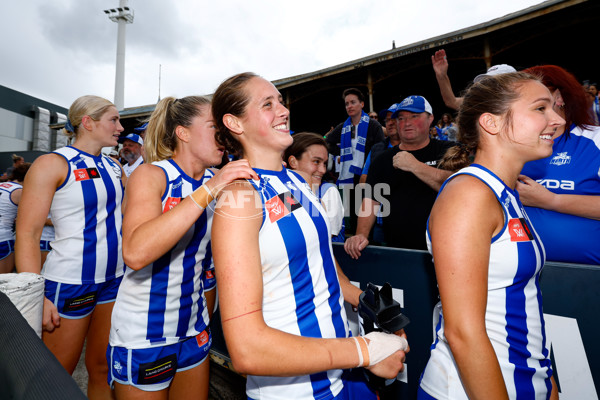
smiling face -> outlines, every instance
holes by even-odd
[[[504,134],[508,139],[509,146],[526,161],[538,159],[550,156],[552,152],[553,139],[560,135],[564,127],[565,120],[553,110],[553,105],[555,101],[548,89],[543,84],[532,80],[525,83],[518,89],[520,96],[511,106],[511,114],[512,126],[508,126],[508,132]]]
[[[288,126],[289,112],[283,104],[282,96],[272,83],[260,77],[254,77],[247,82],[244,89],[249,98],[244,114],[239,120],[243,139],[244,153],[252,148],[257,149],[272,150],[281,153],[293,142]]]
[[[117,145],[120,134],[124,129],[120,122],[119,114],[115,106],[110,106],[98,121],[93,121],[90,116],[85,116],[84,119],[88,119],[87,122],[91,122],[93,129],[95,138],[102,147],[111,147]]]
[[[289,161],[292,169],[300,171],[310,176],[311,182],[308,182],[312,185],[320,185],[322,181],[323,176],[326,172],[327,168],[328,154],[327,148],[319,144],[315,144],[307,147],[298,159],[292,156]]]

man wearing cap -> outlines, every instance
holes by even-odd
[[[148,124],[148,122],[145,122],[144,124],[138,127],[134,128],[134,132],[139,135],[142,139],[143,141],[145,138],[146,131]]]
[[[437,164],[448,148],[453,147],[455,143],[429,138],[429,128],[434,118],[431,106],[423,96],[409,96],[400,103],[391,117],[397,117],[397,126],[400,139],[400,144],[386,150],[373,161],[367,177],[367,183],[371,188],[363,199],[362,210],[369,210],[363,215],[359,216],[356,234],[345,241],[345,250],[352,258],[358,258],[369,242],[367,238],[375,220],[375,211],[382,203],[384,237],[387,246],[414,249],[426,249],[425,233],[426,222],[440,186],[452,172],[438,169]]]
[[[364,96],[361,91],[355,88],[349,88],[343,91],[343,97],[348,117],[346,121],[336,126],[326,137],[329,152],[335,156],[340,155],[340,170],[337,185],[348,185],[350,190],[345,190],[344,194],[349,196],[350,225],[346,231],[354,231],[356,227],[356,213],[354,201],[354,192],[353,187],[358,184],[366,158],[374,144],[384,140],[383,129],[377,121],[372,119],[363,111],[364,105]]]
[[[436,51],[432,58],[432,64],[445,106],[457,111],[462,103],[462,97],[456,97],[454,94],[449,77],[447,73],[449,64],[448,63],[445,51],[443,49]],[[486,73],[477,75],[474,79],[474,83],[486,77],[506,73],[516,72],[515,68],[506,64],[499,64],[490,67]]]
[[[384,141],[376,143],[372,146],[371,150],[368,155],[364,165],[359,183],[366,183],[367,175],[372,161],[376,158],[385,150],[399,144],[400,140],[397,128],[397,124],[396,117],[391,117],[396,110],[399,104],[393,104],[388,109],[385,118],[385,129],[384,131],[385,137]]]
[[[143,162],[142,152],[143,140],[138,134],[131,133],[121,138],[117,141],[124,144],[121,151],[121,156],[127,163],[123,165],[123,170],[128,178],[134,170]]]

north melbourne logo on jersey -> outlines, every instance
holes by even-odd
[[[73,171],[76,181],[80,181],[92,179],[100,178],[100,174],[96,168],[83,168],[81,169],[77,169]]]
[[[524,218],[514,218],[509,220],[508,227],[509,232],[510,236],[512,242],[516,242],[529,241],[533,240],[533,236]]]
[[[266,209],[269,215],[270,221],[273,223],[297,209],[301,207],[300,202],[293,196],[291,192],[286,192],[278,195],[270,199],[265,203]]]
[[[123,368],[119,361],[115,361],[113,366],[116,371],[120,374],[122,373],[122,370]]]
[[[571,156],[568,155],[568,152],[561,152],[563,153],[559,153],[551,159],[550,164],[559,166],[569,164],[571,160]]]

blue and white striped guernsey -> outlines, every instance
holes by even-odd
[[[93,284],[106,282],[122,275],[124,271],[121,248],[121,229],[122,223],[121,204],[123,196],[123,188],[121,180],[122,171],[119,165],[109,157],[104,155],[94,156],[70,146],[53,151],[65,158],[69,167],[66,180],[55,192],[50,209],[51,218],[55,229],[55,239],[52,244],[53,249],[49,254],[44,265],[42,273],[46,279],[69,284]]]
[[[268,326],[295,335],[320,338],[342,338],[350,336],[343,302],[343,297],[338,279],[324,210],[319,201],[302,178],[294,172],[284,168],[280,172],[255,169],[261,180],[251,182],[263,198],[263,221],[259,234],[259,241],[263,275],[263,317]],[[252,399],[330,399],[337,395],[343,387],[340,370],[332,370],[303,376],[286,377],[247,376],[247,395]]]
[[[551,364],[546,342],[539,277],[545,258],[545,250],[537,234],[531,225],[515,192],[509,188],[495,175],[484,167],[474,164],[451,176],[441,188],[440,193],[448,181],[459,174],[471,175],[486,183],[495,194],[504,211],[505,224],[501,232],[492,238],[488,277],[488,294],[485,320],[487,333],[498,359],[510,399],[548,399],[551,391]],[[435,308],[439,318],[435,327],[436,335],[431,351],[431,356],[424,371],[421,386],[427,393],[438,399],[467,399],[449,346],[444,335],[443,303]],[[428,230],[427,235],[428,247],[431,252],[431,244]]]
[[[208,326],[209,319],[204,292],[212,289],[216,286],[210,241],[213,212],[213,207],[207,207],[198,219],[173,248],[153,263],[137,271],[127,268],[118,293],[112,316],[112,322],[109,341],[110,345],[136,349],[173,344],[185,338],[196,336]],[[207,169],[204,176],[199,182],[185,174],[173,160],[164,160],[152,163],[165,171],[167,186],[162,198],[163,212],[167,212],[215,174]]]
[[[2,182],[0,185],[0,242],[4,241],[13,240],[15,239],[15,222],[17,214],[17,205],[12,201],[11,196],[14,191],[22,188],[21,184],[14,182]]]

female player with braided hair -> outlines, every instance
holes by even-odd
[[[485,78],[473,84],[464,96],[458,119],[458,140],[464,146],[450,149],[442,162],[448,170],[463,168],[445,182],[432,209],[427,229],[428,246],[433,256],[441,301],[436,308],[435,338],[429,360],[423,374],[418,397],[422,400],[439,399],[558,399],[557,389],[552,376],[551,362],[546,344],[539,278],[545,259],[544,246],[527,216],[515,190],[521,169],[526,162],[546,157],[552,153],[553,135],[564,126],[564,120],[552,109],[553,99],[547,88],[534,76],[523,73],[509,73]]]

